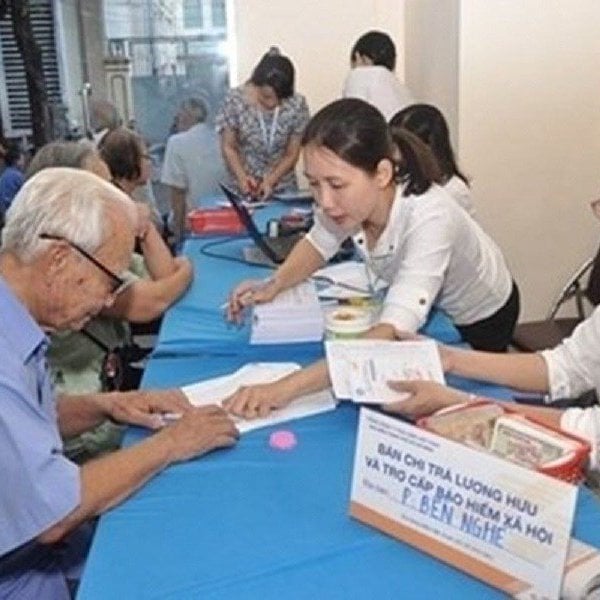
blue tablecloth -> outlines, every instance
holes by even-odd
[[[344,403],[335,411],[284,425],[297,435],[298,446],[291,452],[276,452],[267,444],[272,428],[246,433],[235,448],[215,452],[203,458],[172,466],[149,482],[142,490],[101,518],[78,595],[79,600],[118,598],[136,599],[296,599],[430,598],[501,598],[501,593],[424,554],[348,517],[348,503],[357,418],[356,406]],[[229,373],[251,360],[293,360],[305,365],[323,355],[321,344],[252,347],[247,344],[248,330],[225,326],[219,308],[233,284],[255,272],[262,278],[265,270],[203,257],[199,249],[207,240],[193,239],[186,243],[184,252],[194,260],[197,278],[186,296],[165,316],[157,348],[144,376],[144,387],[171,387]],[[585,488],[579,495],[575,534],[584,541],[600,546],[597,502]],[[458,340],[456,331],[445,316],[437,312],[427,325],[427,333],[450,342]],[[510,390],[453,378],[451,383],[478,394],[507,398]],[[242,239],[218,249],[239,257]],[[125,443],[133,444],[148,433],[131,429]],[[259,215],[263,222],[277,211],[269,208]]]
[[[101,519],[78,597],[83,600],[112,598],[175,599],[200,598],[204,599],[357,598],[457,598],[501,598],[502,594],[413,548],[351,519],[347,514],[357,415],[356,406],[345,404],[333,412],[300,420],[285,426],[297,435],[298,445],[292,452],[277,452],[268,447],[270,428],[245,434],[237,446],[168,469],[146,485],[143,490]],[[149,364],[144,383],[149,387],[166,387],[229,372],[246,362],[243,356],[158,358]],[[582,540],[600,546],[597,500],[583,488],[578,501],[575,534]],[[461,382],[462,386],[476,393],[490,393],[493,387]],[[136,429],[127,438],[131,444],[146,433]]]

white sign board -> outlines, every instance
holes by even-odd
[[[350,512],[352,516],[416,547],[510,594],[525,597],[530,593],[543,598],[558,598],[577,496],[577,487],[519,466],[492,455],[487,455],[394,418],[363,408],[360,416],[352,484]]]

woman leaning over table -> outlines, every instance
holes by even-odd
[[[487,381],[532,393],[548,394],[549,407],[542,407],[511,404],[510,409],[537,419],[550,426],[562,428],[567,431],[585,438],[592,444],[590,467],[596,471],[600,466],[600,406],[596,405],[586,408],[571,407],[564,410],[551,407],[551,403],[559,399],[575,398],[594,388],[600,395],[600,308],[596,308],[592,315],[578,326],[571,335],[554,348],[538,353],[520,353],[498,354],[440,346],[440,352],[445,371],[468,378]],[[463,392],[433,382],[411,381],[390,383],[393,388],[411,394],[410,398],[399,403],[386,405],[386,410],[414,417],[422,416],[451,405],[476,400]]]
[[[297,188],[295,168],[299,155],[301,136],[310,116],[304,96],[294,93],[294,68],[290,59],[282,55],[275,49],[271,49],[262,58],[256,66],[249,80],[241,86],[231,90],[226,97],[216,116],[216,127],[221,139],[221,150],[233,183],[242,194],[266,199],[275,191],[289,191]]]
[[[438,166],[426,144],[401,128],[389,130],[380,112],[363,100],[343,99],[328,105],[316,114],[307,127],[302,140],[306,175],[318,204],[314,226],[267,283],[259,287],[251,282],[242,283],[230,295],[228,318],[239,321],[247,304],[269,301],[282,291],[306,279],[334,255],[345,238],[352,235],[358,253],[363,257],[372,280],[382,280],[389,286],[378,323],[365,334],[370,338],[393,339],[397,330],[414,332],[423,325],[434,302],[451,317],[465,339],[475,348],[503,351],[510,341],[519,310],[519,295],[500,250],[478,225],[436,182],[441,181]],[[326,387],[329,382],[326,364],[322,361],[273,384],[247,387],[237,392],[226,404],[234,413],[249,417],[265,414],[301,395]]]

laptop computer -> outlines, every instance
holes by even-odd
[[[248,262],[255,264],[273,266],[280,264],[284,261],[295,245],[303,236],[301,233],[281,237],[273,238],[267,237],[259,231],[241,197],[235,192],[220,182],[221,188],[247,230],[255,245],[253,246],[248,246],[243,249],[244,259]]]

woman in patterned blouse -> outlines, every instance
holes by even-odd
[[[309,119],[309,113],[306,101],[302,95],[294,93],[294,67],[290,60],[272,48],[257,64],[249,81],[229,91],[216,117],[217,129],[221,138],[221,149],[234,186],[243,194],[262,199],[269,197],[274,191],[282,192],[296,189],[297,185],[294,169],[299,156],[302,133]]]

